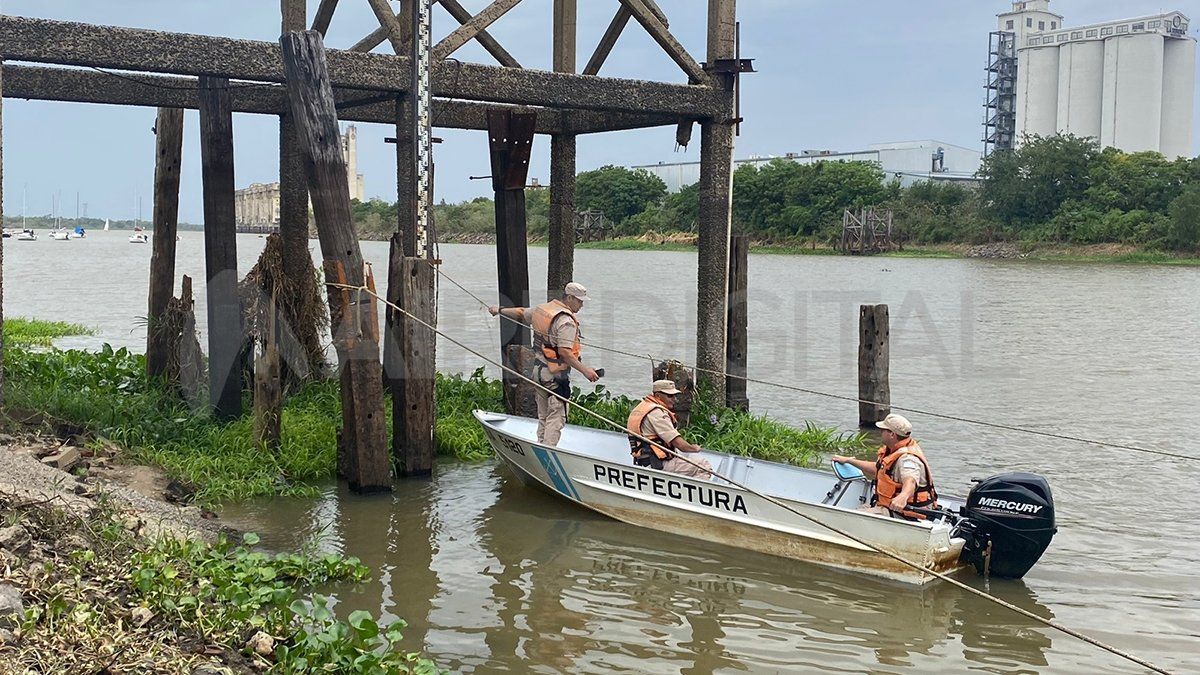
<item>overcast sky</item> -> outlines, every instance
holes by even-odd
[[[739,0],[743,57],[754,58],[758,72],[744,77],[742,113],[746,120],[737,143],[736,156],[777,154],[804,149],[856,150],[877,142],[932,139],[973,148],[980,147],[987,32],[996,28],[996,14],[1011,7],[1007,0]],[[131,218],[142,196],[142,218],[150,218],[154,156],[153,109],[4,99],[4,212],[19,215],[25,191],[28,214],[50,213],[52,194],[61,190],[64,216],[74,216],[76,192],[92,217]],[[274,41],[279,35],[278,0],[2,0],[3,11],[9,14]],[[580,137],[577,167],[582,171],[608,164],[633,165],[698,159],[698,132],[689,150],[675,154],[673,127]],[[480,132],[440,130],[444,143],[436,147],[438,200],[457,201],[489,193],[490,181],[469,181],[466,176],[490,174],[485,136]],[[549,69],[551,0],[525,0],[488,30],[526,67]],[[273,117],[237,113],[235,117],[236,185],[277,181],[277,120]],[[685,77],[636,23],[630,23],[601,74],[681,82]],[[1051,7],[1073,25],[1179,9],[1200,20],[1197,0],[1054,0]],[[359,160],[368,196],[395,200],[395,149],[382,140],[395,132],[383,125],[359,124]],[[202,221],[197,113],[187,112],[180,217],[189,223]],[[700,60],[704,60],[705,0],[658,0],[670,19],[672,33]],[[326,39],[330,47],[347,47],[378,26],[365,0],[342,0]],[[579,63],[582,68],[617,5],[616,0],[579,0]],[[530,176],[548,182],[549,138],[536,138]],[[473,42],[455,54],[467,61],[495,63]],[[440,9],[435,10],[434,40],[458,25]],[[487,0],[462,0],[470,10],[481,9]],[[308,0],[310,22],[318,0]]]

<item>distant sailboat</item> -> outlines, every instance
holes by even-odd
[[[106,218],[104,226],[103,231],[109,231],[110,229],[110,223],[108,218]]]

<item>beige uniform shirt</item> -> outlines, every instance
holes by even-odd
[[[578,329],[575,322],[566,314],[560,314],[551,322],[550,335],[552,344],[556,347],[564,346],[568,347],[574,343],[578,334]],[[522,318],[523,322],[527,325],[532,325],[534,308],[524,308]],[[549,381],[553,379],[544,368],[542,380]]]
[[[673,440],[681,435],[676,429],[667,412],[660,408],[655,408],[645,415],[639,430],[642,435],[648,437],[658,436],[664,445],[669,445]]]
[[[918,487],[928,487],[928,482],[925,476],[926,472],[924,466],[920,460],[911,455],[906,455],[894,463],[891,469],[891,478],[897,482],[902,482],[904,478],[909,477],[913,478],[916,482]],[[920,450],[919,444],[914,443],[909,446]]]

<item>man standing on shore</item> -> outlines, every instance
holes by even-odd
[[[500,316],[529,325],[533,333],[534,346],[538,356],[532,378],[542,385],[535,390],[538,412],[537,441],[542,444],[556,446],[566,423],[568,398],[571,394],[569,375],[572,369],[579,371],[589,382],[596,382],[599,378],[597,371],[583,364],[581,358],[579,321],[575,315],[581,310],[588,290],[580,284],[572,282],[566,285],[562,297],[532,308],[501,308],[494,306],[487,308],[492,316]],[[554,391],[558,396],[552,395],[547,389]]]

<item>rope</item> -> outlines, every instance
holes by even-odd
[[[959,422],[995,429],[1018,432],[1052,439],[1068,441],[1192,461],[1200,461],[1200,457],[1167,451],[1111,442],[987,421],[886,403],[850,396],[837,394],[713,370],[681,362],[684,367],[703,373],[719,375],[752,383],[817,396],[846,401],[889,407],[894,410],[933,418]],[[585,341],[580,337],[580,344],[599,351],[612,353],[641,360],[649,359],[653,362],[656,357],[645,354],[638,354]],[[485,308],[492,306],[439,269],[438,273],[478,302]],[[500,314],[500,318],[524,326],[522,322]]]
[[[944,573],[933,570],[893,552],[879,547],[835,526],[808,515],[773,497],[755,490],[737,481],[701,466],[671,448],[662,446],[639,434],[629,435],[660,449],[741,489],[806,520],[922,573],[927,573],[962,590],[1002,606],[1036,622],[1071,636],[1157,673],[1169,675],[1168,671],[1154,664],[1090,636],[1038,615],[950,577]],[[407,319],[413,321],[483,361],[509,373],[568,404],[570,400],[519,372],[471,348],[367,288],[327,282],[331,286],[364,292],[400,313]],[[584,406],[575,404],[576,408],[588,415],[628,435],[628,430],[624,426],[597,413]]]

